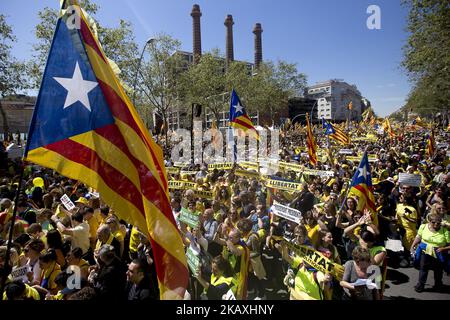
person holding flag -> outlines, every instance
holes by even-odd
[[[76,0],[67,0],[63,2],[50,50],[29,131],[24,160],[55,170],[65,176],[82,182],[101,193],[102,200],[122,218],[143,231],[151,242],[161,295],[161,299],[183,299],[188,281],[188,270],[182,240],[176,225],[169,202],[166,170],[164,166],[162,149],[153,140],[113,70],[83,11]]]
[[[368,158],[367,151],[365,151],[361,161],[352,179],[348,196],[356,196],[358,199],[357,206],[357,210],[362,212],[366,209],[370,211],[372,220],[374,224],[378,227],[378,219],[376,214],[376,210],[374,192],[370,170],[369,162]]]

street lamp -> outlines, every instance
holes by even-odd
[[[316,100],[311,109],[310,114],[310,122],[313,123],[313,112],[314,108],[316,105],[318,101],[319,100]]]
[[[295,116],[293,117],[295,118],[292,118],[291,122],[294,123],[294,120],[298,117],[306,115],[306,113],[303,113],[299,114]]]
[[[151,38],[149,39],[148,39],[143,48],[138,63],[137,67],[133,84],[133,97],[132,102],[133,100],[133,106],[135,106],[135,100],[136,90],[137,80],[141,63],[143,58],[144,53],[147,46],[148,45],[153,43],[157,39]]]

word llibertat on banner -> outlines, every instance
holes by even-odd
[[[171,180],[169,181],[168,182],[168,188],[170,189],[181,190],[192,189],[196,187],[196,183],[183,181]]]
[[[271,211],[276,215],[283,218],[296,223],[298,224],[300,223],[301,213],[300,211],[281,204],[275,201],[271,208]]]
[[[270,179],[266,179],[265,182],[266,187],[283,190],[290,191],[301,191],[302,189],[302,184],[293,182],[280,180]]]
[[[296,245],[288,241],[283,240],[283,244],[285,245],[308,264],[317,270],[325,274],[331,274],[336,280],[341,281],[344,273],[344,268],[342,265],[335,263],[331,261],[322,254],[314,249],[306,246],[300,245]]]
[[[213,171],[211,170],[218,169],[219,171],[222,170],[229,170],[233,168],[234,164],[233,162],[226,162],[224,163],[212,163],[208,164],[208,170]]]

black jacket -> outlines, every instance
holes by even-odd
[[[135,284],[131,282],[127,282],[127,290],[128,300],[140,300],[138,301],[147,300],[157,300],[158,298],[158,294],[154,289],[152,282],[149,277],[144,277],[139,284]]]
[[[116,257],[111,264],[102,266],[95,281],[94,286],[98,295],[99,299],[104,300],[108,299],[111,300],[123,300],[127,297],[125,296],[126,276],[126,268],[124,264]]]

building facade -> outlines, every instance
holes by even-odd
[[[355,85],[351,85],[340,79],[333,79],[326,81],[317,83],[307,88],[305,94],[305,98],[317,100],[317,115],[318,119],[324,118],[328,120],[339,121],[344,121],[348,119],[353,120],[361,120],[362,106],[362,97],[360,92]],[[351,101],[352,102],[352,106],[351,110],[347,109]]]
[[[30,97],[23,95],[17,95],[15,96],[11,96],[0,100],[1,105],[0,120],[0,138],[4,139],[4,132],[7,131],[14,134],[20,133],[22,137],[28,133],[29,127],[31,120],[34,108],[36,97]]]
[[[298,123],[304,124],[306,121],[306,114],[312,114],[313,120],[318,119],[317,114],[317,108],[315,108],[317,100],[301,97],[296,97],[288,100],[288,109],[289,117],[293,124]]]

